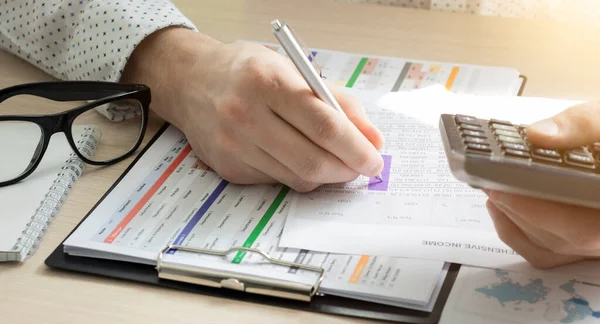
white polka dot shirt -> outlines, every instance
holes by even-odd
[[[47,1],[33,0],[0,0],[0,48],[19,56],[58,79],[67,80],[87,80],[118,81],[129,57],[136,46],[148,35],[157,30],[170,26],[181,26],[195,30],[195,26],[168,0],[62,0]],[[101,111],[114,119],[125,113]]]

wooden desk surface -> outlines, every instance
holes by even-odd
[[[210,1],[177,0],[173,2],[204,32],[223,41],[246,39],[275,42],[268,23],[275,17],[292,23],[310,46],[364,53],[422,59],[515,67],[530,78],[523,95],[586,99],[600,98],[600,63],[600,28],[543,22],[453,14],[315,0],[282,1],[278,0]],[[265,322],[320,323],[367,323],[355,319],[302,312],[187,293],[77,274],[51,271],[43,264],[44,260],[78,223],[126,167],[129,161],[101,170],[89,169],[77,183],[36,254],[24,264],[0,264],[0,323],[117,323],[128,322],[151,323],[165,322],[178,323],[261,323]],[[0,52],[0,87],[27,82],[49,80],[48,76],[13,56]],[[162,122],[154,117],[147,140]]]

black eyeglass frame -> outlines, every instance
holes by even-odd
[[[33,173],[40,163],[47,149],[52,135],[59,132],[64,132],[68,142],[75,153],[81,160],[88,164],[102,166],[114,164],[125,159],[138,149],[142,142],[146,131],[148,121],[149,107],[151,100],[150,88],[141,84],[124,84],[112,82],[90,81],[58,81],[56,82],[43,82],[22,84],[6,88],[0,90],[0,104],[4,101],[17,95],[31,95],[59,102],[76,101],[92,101],[77,107],[56,114],[42,115],[12,115],[0,116],[0,122],[7,121],[21,121],[34,123],[38,125],[42,132],[40,141],[29,165],[26,170],[14,179],[0,182],[0,187],[11,185],[21,181]],[[74,120],[83,113],[107,103],[124,99],[135,99],[142,105],[142,123],[139,136],[136,143],[129,151],[118,157],[107,161],[92,161],[79,152],[75,143],[71,129]]]

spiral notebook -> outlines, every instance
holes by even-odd
[[[22,262],[34,253],[48,228],[59,210],[64,200],[70,191],[73,184],[80,176],[84,167],[83,161],[76,156],[63,133],[57,133],[51,138],[49,146],[39,166],[34,173],[19,183],[5,187],[0,188],[0,248],[0,261],[17,261]],[[91,149],[95,147],[98,140],[98,132],[89,126],[73,130],[73,135],[78,138],[77,145],[84,145]],[[6,134],[7,130],[0,133],[1,138],[13,138],[20,134]],[[3,163],[10,163],[10,159],[5,159]]]

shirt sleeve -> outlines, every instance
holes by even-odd
[[[160,29],[171,26],[178,26],[198,30],[169,0],[121,0],[117,1],[91,0],[36,1],[32,0],[5,0],[0,7],[0,48],[12,53],[22,58],[58,79],[67,80],[87,80],[118,81],[129,57],[137,45],[147,36]],[[127,112],[120,109],[108,109],[100,111],[114,120],[123,119]]]

